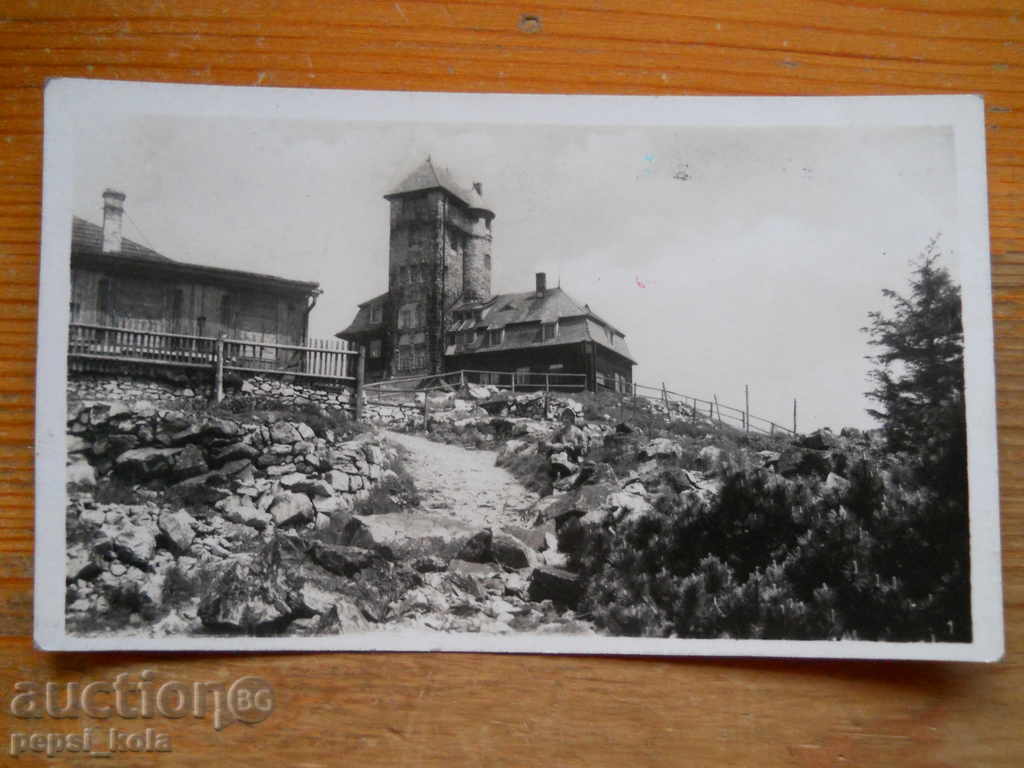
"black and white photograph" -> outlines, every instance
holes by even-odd
[[[975,97],[729,99],[322,92],[57,80],[47,88],[38,398],[36,641],[54,649],[384,650],[804,656],[994,660],[1003,652],[994,378],[982,108]]]

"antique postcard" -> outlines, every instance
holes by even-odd
[[[52,650],[387,650],[997,660],[1003,652],[993,340],[982,101],[976,97],[736,98],[490,95],[303,90],[55,80],[46,89],[37,417],[35,642]]]

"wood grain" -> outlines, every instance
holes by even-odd
[[[92,680],[152,668],[161,679],[223,680],[260,673],[276,688],[277,710],[267,722],[215,731],[203,720],[158,721],[172,736],[174,753],[134,757],[124,764],[375,765],[916,765],[1018,765],[1024,762],[1022,641],[1024,637],[1024,307],[1024,8],[1018,3],[987,0],[803,1],[542,0],[525,5],[502,2],[301,2],[282,0],[157,3],[4,2],[0,15],[0,637],[3,737],[24,724],[6,713],[15,680]],[[991,230],[997,340],[1007,657],[997,665],[620,659],[566,657],[402,654],[202,656],[45,654],[32,649],[31,628],[33,387],[41,175],[42,85],[55,76],[274,86],[518,92],[811,95],[981,92],[986,98]],[[82,723],[50,721],[52,730],[71,730]]]

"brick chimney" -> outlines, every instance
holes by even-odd
[[[122,221],[126,196],[123,192],[108,188],[104,191],[103,196],[104,205],[102,235],[102,254],[120,254],[122,247]]]
[[[542,272],[538,272],[536,275],[536,296],[541,297],[546,293],[546,273]]]

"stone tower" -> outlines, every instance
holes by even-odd
[[[491,296],[491,223],[495,214],[483,205],[481,184],[464,189],[453,181],[446,170],[436,167],[429,157],[391,192],[384,196],[390,203],[389,269],[387,316],[390,355],[389,374],[394,377],[425,375],[443,372],[444,342],[448,309],[461,297],[474,301],[485,301]]]

